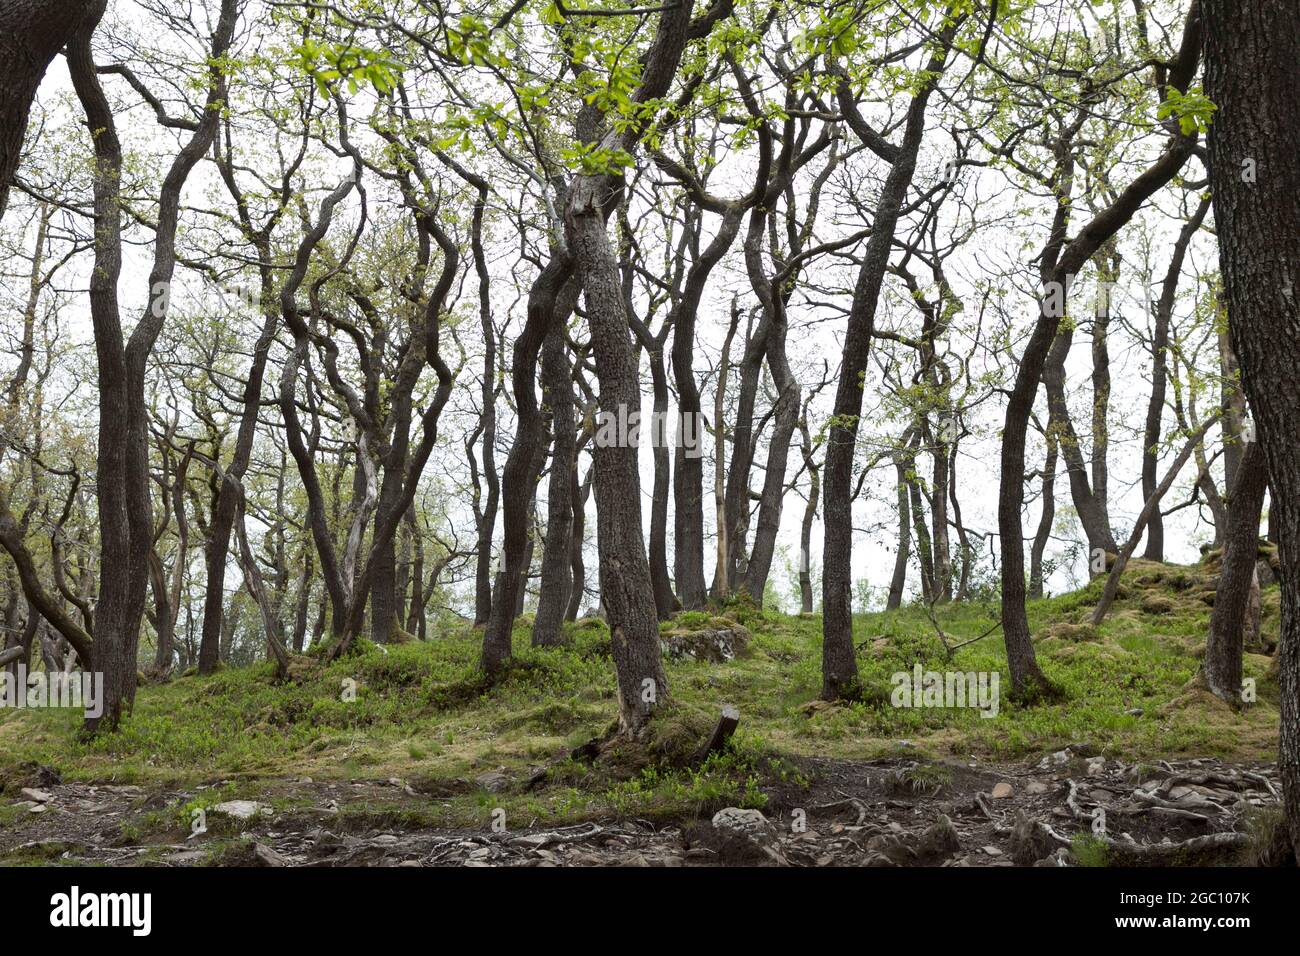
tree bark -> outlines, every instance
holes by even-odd
[[[1216,590],[1203,670],[1207,685],[1212,692],[1235,707],[1241,702],[1242,676],[1242,657],[1252,585],[1257,588],[1255,573],[1259,552],[1259,530],[1264,497],[1268,482],[1268,473],[1264,453],[1258,442],[1246,444],[1231,492],[1220,576]]]
[[[852,631],[852,476],[867,361],[877,308],[903,201],[914,176],[928,102],[945,67],[956,26],[949,25],[938,38],[942,45],[927,65],[927,77],[909,105],[901,146],[891,155],[890,168],[877,203],[876,214],[854,288],[842,354],[840,374],[828,436],[824,476],[823,628],[822,697],[832,700],[857,693],[858,675]],[[852,98],[846,84],[840,88],[841,101]]]
[[[5,65],[0,74],[0,217],[6,209],[9,189],[19,164],[31,106],[49,64],[89,17],[97,24],[107,0],[7,0],[0,8],[0,61]]]
[[[532,645],[537,646],[556,646],[563,642],[561,627],[572,586],[571,541],[573,530],[573,506],[571,488],[576,462],[577,449],[572,376],[563,329],[553,328],[544,343],[542,357],[542,378],[545,403],[550,407],[553,438],[551,467],[548,484],[546,537],[544,541],[539,600],[532,633]]]
[[[1281,684],[1280,759],[1284,809],[1293,851],[1300,861],[1300,378],[1300,268],[1300,172],[1294,159],[1300,154],[1300,22],[1291,0],[1259,0],[1250,4],[1227,0],[1201,0],[1204,13],[1205,94],[1217,105],[1209,142],[1213,202],[1220,243],[1220,266],[1232,340],[1274,490],[1281,550],[1282,628],[1278,658]]]

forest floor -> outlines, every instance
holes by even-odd
[[[0,711],[0,864],[529,865],[711,865],[737,863],[808,865],[966,865],[1245,862],[1267,859],[1276,801],[1277,687],[1268,655],[1247,653],[1244,672],[1257,683],[1257,701],[1237,711],[1202,691],[1196,682],[1213,593],[1213,569],[1134,563],[1119,601],[1100,630],[1085,623],[1101,585],[1030,604],[1040,664],[1065,693],[1061,702],[1025,707],[1010,703],[995,604],[965,603],[927,612],[915,607],[855,619],[863,699],[835,706],[819,701],[820,621],[733,605],[714,615],[686,612],[663,626],[672,704],[657,724],[649,754],[584,756],[583,744],[608,732],[616,710],[607,628],[594,618],[570,625],[567,649],[532,650],[527,617],[516,628],[517,661],[505,678],[489,686],[476,671],[478,633],[464,627],[424,643],[360,647],[328,668],[310,657],[296,661],[288,682],[276,683],[266,665],[141,687],[133,714],[116,735],[81,741],[74,712],[45,710]],[[1004,685],[995,716],[973,708],[891,707],[891,676],[919,665],[933,671],[1000,672]],[[703,762],[683,760],[707,735],[724,703],[739,708],[740,726],[728,749]],[[1278,631],[1278,596],[1274,586],[1263,594],[1265,642]],[[945,647],[985,635],[948,656]]]

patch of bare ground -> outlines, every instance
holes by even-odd
[[[523,786],[523,780],[446,781],[437,788],[400,780],[348,782],[277,779],[242,784],[243,799],[227,798],[228,783],[187,790],[62,783],[49,773],[26,788],[7,788],[0,835],[0,863],[54,863],[67,865],[468,866],[693,866],[748,865],[829,866],[1067,866],[1081,863],[1071,848],[1079,835],[1107,850],[1107,862],[1143,865],[1221,864],[1250,861],[1249,820],[1275,806],[1280,788],[1274,765],[1233,765],[1209,758],[1136,765],[1112,760],[1075,745],[1031,763],[988,765],[896,759],[862,762],[817,758],[789,758],[799,769],[798,782],[768,782],[764,811],[727,809],[711,817],[657,824],[630,819],[599,819],[568,826],[545,827],[494,818],[487,808],[479,828],[444,828],[425,824],[440,801],[460,791]],[[204,831],[195,833],[193,806],[203,806]]]

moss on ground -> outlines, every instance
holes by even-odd
[[[1066,692],[1064,701],[1027,708],[1009,704],[1009,679],[994,604],[954,604],[936,610],[950,645],[988,635],[957,650],[952,660],[923,608],[860,615],[854,620],[863,695],[854,703],[820,704],[820,618],[767,613],[747,604],[679,615],[665,632],[742,625],[751,633],[750,654],[725,663],[665,661],[676,715],[659,744],[666,754],[695,747],[724,702],[739,706],[742,724],[733,749],[696,770],[654,760],[613,769],[565,759],[570,750],[607,733],[617,712],[607,628],[597,619],[566,625],[567,647],[532,649],[527,618],[514,630],[516,661],[504,678],[489,684],[476,670],[481,633],[465,627],[424,642],[378,647],[363,640],[344,661],[298,666],[291,681],[277,684],[268,665],[144,686],[120,733],[79,741],[76,714],[58,711],[0,711],[0,787],[34,763],[56,768],[65,780],[180,786],[223,780],[246,781],[250,792],[271,779],[418,780],[446,795],[436,807],[444,824],[480,815],[485,802],[537,820],[567,820],[613,812],[648,816],[722,804],[756,805],[762,775],[790,772],[781,759],[803,755],[863,759],[907,752],[923,756],[1012,761],[1083,740],[1109,755],[1148,760],[1193,755],[1246,761],[1274,759],[1277,734],[1277,689],[1266,656],[1247,655],[1244,672],[1258,681],[1259,701],[1239,712],[1184,690],[1198,671],[1211,608],[1202,597],[1213,581],[1204,566],[1174,567],[1135,561],[1126,575],[1124,593],[1100,629],[1086,623],[1102,583],[1028,606],[1043,671]],[[997,671],[1003,700],[994,718],[973,709],[915,709],[890,707],[891,676],[920,664],[925,670]],[[490,770],[512,781],[505,793],[491,792],[473,781]],[[1277,627],[1277,588],[1264,591],[1265,629]],[[523,786],[538,767],[548,767],[542,786]]]

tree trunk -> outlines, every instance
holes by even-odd
[[[1220,266],[1232,339],[1274,490],[1281,550],[1282,632],[1278,656],[1281,683],[1280,760],[1285,813],[1293,851],[1300,861],[1300,378],[1300,222],[1300,102],[1300,23],[1293,0],[1201,0],[1204,18],[1205,93],[1217,106],[1209,142],[1214,209],[1220,244]]]
[[[1242,658],[1252,587],[1258,588],[1255,571],[1259,553],[1259,529],[1264,497],[1268,482],[1268,472],[1263,449],[1256,443],[1246,444],[1231,492],[1220,576],[1216,589],[1204,664],[1204,676],[1210,691],[1235,707],[1241,702]]]
[[[19,163],[31,106],[49,64],[88,17],[97,23],[107,0],[7,0],[0,8],[0,61],[5,65],[0,74],[0,217],[6,209],[8,192]],[[87,37],[93,28],[93,24],[86,32]]]
[[[554,646],[563,642],[561,627],[572,587],[571,548],[574,520],[571,493],[577,450],[572,376],[563,329],[553,328],[543,345],[542,372],[544,399],[550,408],[554,439],[547,498],[547,524],[543,550],[539,600],[532,633],[532,645],[537,646]]]
[[[511,633],[522,593],[531,532],[529,518],[538,478],[546,452],[546,438],[542,414],[535,395],[539,353],[550,331],[565,324],[578,294],[570,259],[557,251],[536,279],[530,291],[526,323],[514,347],[512,379],[517,415],[516,436],[502,475],[503,558],[483,643],[481,667],[489,676],[501,672],[512,653]]]
[[[832,700],[857,693],[858,675],[852,631],[852,474],[867,362],[880,294],[902,205],[915,173],[917,156],[923,136],[927,103],[945,66],[954,27],[948,26],[941,35],[942,47],[927,64],[927,77],[909,105],[902,143],[893,157],[877,203],[875,218],[855,283],[846,332],[824,468],[823,634],[823,698]],[[848,88],[841,89],[842,96],[850,95]]]
[[[1028,597],[1038,600],[1044,596],[1044,555],[1054,525],[1055,515],[1055,480],[1058,456],[1056,432],[1050,419],[1045,435],[1047,443],[1047,450],[1042,475],[1040,498],[1040,518],[1031,549]]]
[[[710,272],[734,242],[742,218],[739,210],[730,210],[724,215],[715,237],[692,264],[686,278],[682,299],[673,309],[673,343],[671,357],[683,438],[676,446],[674,467],[674,574],[678,600],[686,610],[698,610],[704,606],[707,596],[704,568],[703,455],[702,403],[694,371],[696,317]],[[715,427],[721,428],[720,417],[716,416]]]
[[[1201,227],[1209,209],[1209,200],[1202,200],[1192,217],[1183,227],[1177,240],[1162,285],[1160,297],[1155,307],[1152,347],[1152,389],[1146,418],[1143,446],[1142,491],[1144,499],[1150,497],[1158,482],[1158,468],[1161,427],[1168,381],[1168,348],[1170,327],[1177,289],[1188,246]],[[1164,532],[1162,515],[1157,510],[1148,525],[1145,558],[1152,561],[1164,561]]]
[[[905,591],[908,566],[910,560],[911,526],[909,466],[906,458],[901,452],[894,457],[897,485],[898,541],[895,561],[886,603],[886,610],[898,610],[901,606]]]
[[[1057,422],[1059,452],[1065,461],[1075,508],[1086,535],[1090,552],[1101,550],[1112,554],[1118,549],[1111,527],[1107,503],[1097,495],[1089,480],[1088,468],[1071,418],[1066,396],[1066,380],[1065,363],[1071,347],[1073,332],[1071,327],[1060,327],[1048,355],[1042,377],[1048,398],[1050,417]]]
[[[580,482],[576,463],[571,475],[570,494],[572,505],[573,524],[570,547],[571,590],[565,616],[565,620],[574,621],[582,611],[581,605],[585,596],[586,578],[584,562],[586,503],[590,493],[593,478],[590,468],[586,478]]]
[[[656,605],[641,520],[641,490],[637,447],[626,442],[601,443],[593,450],[601,595],[608,617],[620,704],[620,733],[638,735],[658,707],[668,701],[668,686],[662,663]],[[600,389],[599,398],[602,415],[618,420],[621,413],[640,407],[640,394],[637,365],[616,262],[606,230],[600,198],[611,189],[605,177],[579,176],[573,185],[565,215],[567,233],[584,292]]]

